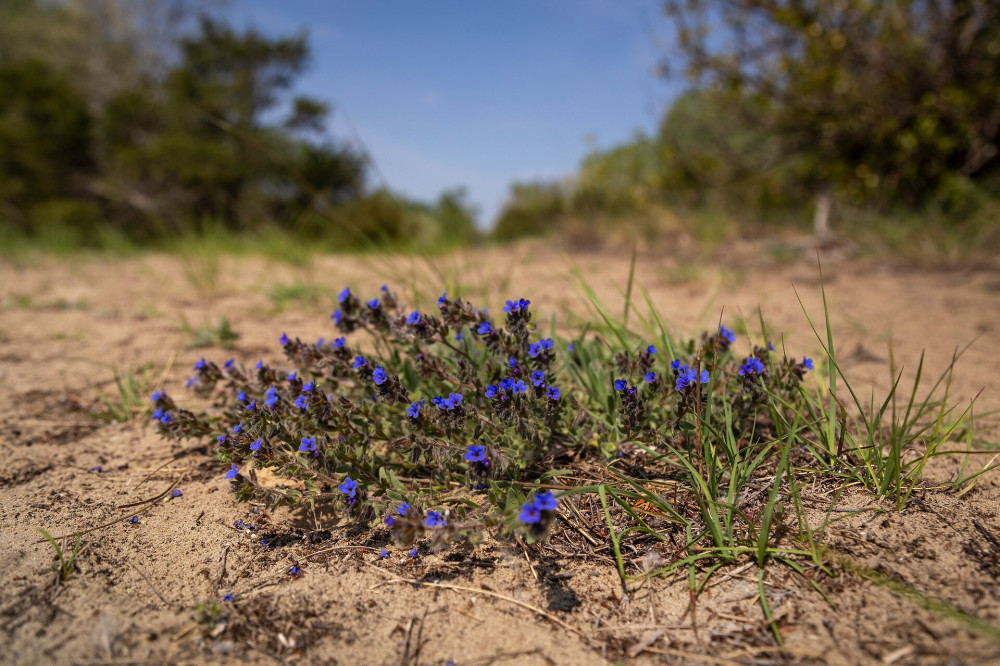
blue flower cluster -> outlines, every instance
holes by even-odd
[[[543,491],[535,494],[529,501],[522,505],[521,512],[518,519],[523,523],[528,524],[536,524],[543,520],[544,512],[554,512],[558,507],[558,502],[552,493],[548,491]]]
[[[515,395],[521,393],[526,393],[528,388],[523,380],[510,378],[505,378],[499,382],[499,385],[488,385],[485,391],[485,396],[492,399],[497,397],[500,393],[500,391],[504,391],[511,395]]]
[[[530,301],[522,298],[516,301],[507,300],[503,310],[506,314],[526,311],[530,305]]]
[[[676,368],[678,374],[675,387],[677,391],[682,391],[690,387],[695,387],[698,383],[705,384],[709,382],[710,376],[708,370],[702,370],[699,375],[697,370],[686,365],[682,365],[675,359]]]
[[[463,400],[463,396],[460,394],[452,392],[447,398],[443,397],[437,397],[431,398],[431,402],[443,410],[451,411],[454,410],[460,406]]]
[[[738,371],[738,376],[749,376],[754,374],[761,375],[764,373],[764,366],[762,362],[759,358],[750,355],[740,367]]]
[[[545,338],[536,343],[530,344],[529,347],[528,354],[533,358],[537,357],[545,350],[551,350],[554,346],[553,342],[551,338]]]
[[[433,528],[446,526],[446,520],[439,511],[427,510],[427,516],[424,522],[427,527]]]

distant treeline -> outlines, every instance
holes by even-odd
[[[0,7],[0,236],[56,240],[71,246],[163,243],[176,235],[213,229],[231,232],[258,232],[278,227],[300,239],[321,242],[336,250],[407,241],[431,247],[466,242],[477,234],[472,212],[461,190],[446,192],[433,205],[408,201],[370,183],[365,157],[359,148],[330,138],[324,129],[331,110],[325,102],[292,93],[295,82],[310,60],[306,35],[271,37],[254,30],[238,31],[217,15],[191,15],[181,0],[68,0],[64,2],[5,0]]]
[[[590,154],[572,180],[515,184],[493,234],[500,239],[558,231],[587,219],[591,226],[641,215],[651,210],[719,211],[747,222],[810,224],[818,201],[853,219],[882,219],[898,225],[921,217],[937,226],[990,227],[993,241],[1000,241],[1000,150],[1000,4],[992,0],[772,0],[668,0],[663,7],[676,32],[676,51],[664,59],[663,75],[684,77],[690,86],[665,113],[657,133]]]

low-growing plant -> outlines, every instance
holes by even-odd
[[[148,412],[150,408],[145,398],[154,380],[149,377],[150,365],[139,368],[122,371],[113,367],[114,381],[118,393],[109,395],[98,388],[98,397],[105,408],[93,414],[94,418],[121,423],[128,421],[137,414]]]
[[[715,463],[739,464],[731,493],[778,447],[757,422],[768,410],[781,411],[769,397],[779,393],[789,405],[812,362],[777,355],[773,348],[757,347],[744,359],[732,353],[735,335],[723,326],[698,340],[661,342],[674,358],[662,362],[658,347],[649,341],[636,345],[622,326],[616,333],[617,350],[601,335],[582,336],[571,341],[537,335],[529,300],[507,300],[500,322],[469,302],[441,294],[435,315],[406,310],[386,286],[377,296],[362,302],[349,288],[340,293],[340,308],[331,316],[343,337],[311,343],[283,335],[280,342],[292,369],[279,370],[261,361],[250,369],[230,359],[222,367],[202,358],[189,384],[198,394],[215,397],[222,408],[213,414],[187,412],[161,391],[153,396],[161,433],[171,438],[217,436],[217,458],[230,465],[227,473],[238,499],[293,504],[322,499],[337,499],[343,512],[358,521],[382,517],[403,544],[429,534],[440,544],[460,536],[474,537],[483,528],[522,529],[537,538],[551,522],[556,497],[539,490],[527,502],[523,492],[545,481],[557,465],[583,456],[602,461],[619,455],[626,444],[646,447],[651,465],[661,462],[685,473],[697,470],[714,502],[723,474]],[[256,471],[265,467],[295,483],[283,488],[257,483]],[[372,352],[348,343],[346,334],[366,332]],[[718,425],[713,414],[725,414],[725,425]],[[716,515],[708,504],[704,515]]]
[[[189,348],[219,347],[232,348],[241,335],[233,329],[228,319],[223,316],[215,327],[207,321],[194,329],[184,318],[181,327],[190,337]]]
[[[69,580],[75,569],[75,561],[81,550],[82,544],[81,536],[77,533],[75,544],[71,553],[65,552],[65,541],[62,545],[44,529],[38,528],[37,531],[48,541],[55,551],[55,561],[51,567],[52,571],[57,574],[59,582],[65,582]]]
[[[340,336],[311,342],[281,334],[286,366],[199,360],[187,385],[215,406],[206,412],[187,411],[161,390],[152,397],[159,432],[169,439],[216,437],[215,451],[237,500],[296,506],[324,502],[352,522],[384,525],[401,546],[426,538],[435,549],[461,539],[520,534],[530,542],[543,538],[585,494],[597,499],[621,580],[687,571],[693,601],[720,566],[748,559],[759,567],[760,604],[777,641],[781,639],[765,593],[763,570],[771,561],[792,569],[822,592],[805,567],[827,572],[822,541],[830,515],[818,526],[808,523],[799,488],[809,479],[842,483],[846,468],[858,476],[884,469],[870,489],[904,503],[924,464],[900,462],[897,473],[878,461],[918,450],[917,434],[940,443],[952,436],[962,419],[944,428],[945,411],[929,409],[939,401],[910,402],[888,431],[863,416],[856,446],[844,449],[846,419],[832,378],[825,396],[818,382],[804,382],[816,366],[811,358],[790,356],[770,342],[761,317],[761,341],[738,353],[737,334],[721,322],[694,338],[672,336],[644,292],[648,313],[637,309],[630,274],[621,315],[614,315],[582,281],[595,321],[570,338],[557,337],[555,318],[541,334],[528,299],[508,299],[499,316],[462,299],[441,293],[433,313],[407,309],[387,286],[366,300],[345,287],[332,318]],[[649,546],[672,544],[673,559],[645,567],[624,556],[624,542]],[[828,329],[826,374],[839,374]],[[257,473],[264,468],[286,483],[260,482]],[[865,452],[861,437],[883,453]],[[573,467],[575,486],[561,478]],[[749,332],[746,322],[735,322],[732,329]],[[635,334],[628,322],[638,322],[644,333]]]

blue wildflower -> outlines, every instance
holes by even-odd
[[[334,340],[333,344],[334,348],[340,349],[344,347],[346,343],[346,338],[342,337],[339,337]]]
[[[652,383],[656,381],[657,377],[656,378],[656,373],[652,371],[650,371],[645,374],[644,380],[648,383]]]
[[[233,434],[236,434],[242,431],[242,427],[243,425],[241,421],[240,423],[235,426],[234,426],[232,430]]]
[[[464,460],[471,462],[481,462],[487,459],[485,447],[480,445],[470,444],[467,449],[466,453],[464,455]]]
[[[366,365],[366,361],[365,357],[361,356],[356,356],[351,367],[356,368],[354,369],[360,368]]]
[[[357,481],[350,478],[348,475],[338,487],[338,490],[343,494],[347,495],[352,499],[355,495],[356,489],[358,485]]]
[[[531,379],[535,387],[539,387],[544,383],[545,371],[541,370],[537,370],[532,373]]]
[[[803,357],[802,366],[809,370],[814,370],[814,364],[813,360],[807,357]]]
[[[761,375],[764,371],[764,367],[761,360],[752,356],[748,356],[745,363],[740,366],[738,373],[741,376],[748,376],[756,373]]]
[[[485,390],[485,396],[492,399],[496,397],[498,393],[498,387],[495,385],[488,385]]]
[[[506,378],[501,380],[499,384],[500,389],[509,391],[513,390],[515,384],[514,379],[510,378]]]
[[[729,343],[731,344],[735,342],[735,334],[730,330],[724,326],[720,325],[719,335]]]
[[[157,390],[152,394],[150,399],[152,402],[156,402],[162,398],[165,394],[162,390]]]
[[[455,338],[456,341],[461,341],[464,339],[461,331],[460,331],[456,333]]]
[[[559,400],[561,397],[561,392],[559,388],[555,386],[549,386],[547,389],[547,395],[550,399],[555,400]]]
[[[622,379],[617,379],[614,383],[614,387],[615,391],[622,391],[626,389],[627,385],[626,380]]]
[[[419,401],[413,402],[407,409],[407,415],[409,418],[416,419],[420,416],[421,406],[425,403],[424,399]]]
[[[420,315],[418,311],[414,311],[409,314],[406,320],[406,324],[417,324],[420,320]]]
[[[567,346],[567,351],[572,352],[575,350],[575,346],[573,342],[569,342]]]
[[[477,329],[477,333],[480,335],[485,335],[489,334],[492,330],[492,325],[488,322],[482,322]]]
[[[237,400],[240,402],[246,402],[247,399],[244,391],[239,391],[237,395]]]
[[[223,598],[224,603],[225,602],[232,602],[234,598],[235,597],[231,594],[227,593]]]
[[[338,298],[338,302],[343,303],[348,300],[351,294],[349,287],[345,287],[339,294]]]
[[[403,516],[408,512],[412,505],[404,501],[397,510],[396,513]]]
[[[285,377],[286,380],[290,382],[294,381],[297,377],[297,371],[293,371]]]
[[[446,524],[446,520],[441,515],[439,511],[428,511],[425,521],[425,525],[428,527],[444,527]]]
[[[387,374],[384,369],[380,366],[378,366],[373,373],[373,380],[376,385],[381,385],[387,381]]]
[[[554,344],[551,338],[544,338],[539,340],[539,343],[542,349],[549,350],[554,349]]]
[[[263,360],[261,359],[255,364],[254,369],[259,370],[263,367]]]
[[[175,488],[172,492],[172,497],[180,497],[182,496],[182,492],[179,488]]]
[[[343,315],[341,310],[337,309],[332,313],[331,318],[334,322],[338,325],[342,323]]]
[[[393,516],[389,515],[384,520],[384,524],[390,528],[395,526],[396,522],[395,518]]]
[[[382,548],[380,552],[380,558],[384,559],[389,557],[389,555],[386,549]]]
[[[417,558],[419,557],[419,553],[417,548],[413,547],[409,553],[410,558]]]
[[[235,364],[235,359],[233,358],[229,358],[224,364],[224,368],[229,369],[233,368]]]
[[[203,357],[198,361],[197,361],[194,367],[194,369],[199,370],[204,369],[206,366],[206,361],[204,357]]]
[[[152,420],[160,420],[166,410],[161,409],[163,408],[158,408],[153,411],[152,416]]]
[[[232,462],[230,470],[226,473],[225,478],[230,480],[236,478],[239,472],[240,468]]]
[[[540,355],[542,348],[540,343],[533,343],[529,345],[528,355],[533,358],[534,358]]]
[[[282,333],[281,337],[279,339],[279,343],[283,346],[285,346],[289,344],[289,339],[286,333]]]
[[[299,563],[295,563],[289,570],[288,573],[291,575],[296,576],[294,575],[299,575],[301,571],[301,569],[298,564]]]
[[[699,382],[703,384],[709,382],[709,374],[707,370],[702,370],[700,376],[694,368],[690,368],[686,365],[680,367],[679,373],[676,384],[676,390],[681,391],[688,387],[697,385]]]
[[[531,302],[523,298],[516,301],[507,300],[503,310],[506,313],[513,313],[526,310]]]
[[[311,451],[315,452],[317,448],[314,437],[303,437],[300,446],[298,450],[300,452],[306,452]]]
[[[308,399],[306,394],[301,394],[294,402],[295,406],[303,410],[308,409]]]
[[[513,391],[515,394],[520,393],[524,393],[528,391],[527,386],[523,380],[517,380],[514,384]]]
[[[438,298],[437,303],[439,307],[440,307],[444,306],[447,302],[447,293],[446,291],[442,293],[442,295]]]
[[[128,521],[132,524],[138,524],[139,522],[139,520],[137,516],[134,516]]]
[[[541,511],[534,502],[529,502],[522,505],[522,509],[518,519],[523,523],[528,524],[535,524],[540,522],[541,518]]]
[[[537,492],[534,499],[534,504],[541,510],[548,510],[553,511],[558,508],[558,503],[552,492],[548,491]]]
[[[379,306],[379,301],[377,298],[373,298],[373,299],[367,302],[367,306],[371,309],[374,310],[378,308]]]
[[[674,370],[680,370],[682,366],[681,361],[678,359],[674,359],[671,363],[671,368]]]
[[[649,345],[646,350],[648,354],[657,354],[658,352],[657,348],[653,345]]]
[[[250,450],[254,451],[258,451],[261,447],[263,442],[262,443],[262,438],[258,438],[258,439],[250,445]]]
[[[265,393],[265,405],[268,407],[273,409],[278,400],[277,390],[276,387],[271,387]]]
[[[305,392],[311,392],[314,390],[315,386],[314,381],[310,380],[309,382],[304,385],[302,390]]]
[[[164,412],[160,418],[160,422],[163,424],[168,425],[173,422],[172,415],[168,412]]]

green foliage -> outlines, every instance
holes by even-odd
[[[493,239],[504,241],[525,237],[545,235],[552,232],[554,227],[558,227],[561,219],[567,211],[567,201],[566,188],[554,183],[516,183],[512,185],[510,197],[502,210],[492,234]]]
[[[138,415],[145,415],[150,411],[149,402],[147,398],[153,381],[149,376],[150,366],[146,366],[138,369],[132,369],[122,372],[117,368],[113,368],[114,382],[117,394],[108,395],[98,388],[98,396],[105,409],[94,414],[94,418],[121,423],[127,422]]]
[[[83,100],[71,87],[68,81],[42,62],[27,60],[10,62],[0,61],[0,215],[20,229],[44,228],[50,223],[45,211],[34,211],[34,207],[71,195],[80,189],[77,177],[88,172],[92,164],[88,137],[91,121]]]
[[[444,247],[476,236],[472,215],[460,192],[448,192],[418,221],[407,210],[412,206],[384,189],[368,189],[364,154],[324,133],[330,105],[293,92],[311,54],[305,35],[271,36],[253,29],[237,30],[216,14],[193,17],[186,3],[170,0],[133,3],[126,0],[72,0],[62,3],[20,0],[0,5],[0,236],[11,241],[5,247],[39,246],[54,250],[96,246],[126,249],[129,244],[168,246],[180,236],[215,234],[218,227],[233,234],[268,235],[277,227],[300,243],[339,249],[365,249],[386,244],[403,246],[422,225],[428,244]]]
[[[239,339],[240,334],[234,330],[227,317],[221,317],[218,324],[214,326],[206,321],[196,328],[192,328],[186,320],[182,320],[182,328],[190,337],[189,348],[198,348],[219,347],[229,349],[234,346],[235,341]]]
[[[53,548],[55,552],[56,560],[51,568],[58,576],[59,582],[65,582],[69,580],[73,573],[76,559],[81,550],[82,542],[79,534],[76,535],[76,541],[72,553],[65,552],[65,541],[62,546],[44,529],[38,528],[37,530]]]
[[[899,0],[873,3],[866,0],[822,0],[814,3],[695,0],[669,0],[664,4],[675,25],[687,75],[706,86],[760,105],[746,116],[780,141],[779,152],[785,159],[800,154],[808,156],[798,182],[813,189],[834,188],[847,202],[884,205],[897,202],[913,205],[927,201],[951,176],[978,179],[997,169],[1000,124],[991,119],[1000,90],[1000,7],[987,0],[924,3]]]

